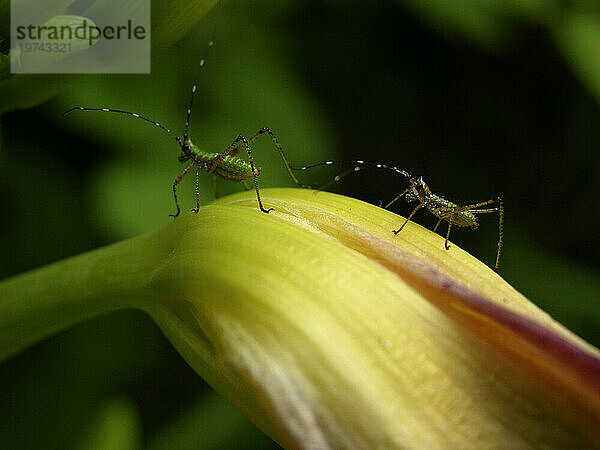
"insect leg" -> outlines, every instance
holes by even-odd
[[[435,232],[439,226],[441,222],[444,219],[440,218],[437,222],[433,230],[433,232]]]
[[[248,141],[243,135],[239,135],[228,148],[219,154],[208,164],[206,169],[209,173],[213,172],[220,162],[228,155],[235,155],[240,152],[239,148],[242,147],[246,150],[252,171],[254,185],[260,210],[265,213],[269,213],[274,208],[265,209],[261,200],[259,191],[257,177],[258,171],[254,163],[252,153],[249,146]]]
[[[448,245],[449,237],[450,232],[452,224],[449,220],[448,222],[448,227],[445,242],[445,249],[448,250],[449,250],[450,246]]]
[[[475,214],[498,213],[499,226],[498,233],[497,253],[494,268],[495,272],[498,270],[499,260],[502,248],[503,242],[503,230],[504,218],[503,199],[499,197],[494,200],[489,200],[485,202],[478,204],[480,206],[484,206],[491,203],[496,202],[498,203],[498,207],[494,208],[482,209],[469,209],[469,211]],[[477,205],[471,205],[471,207],[476,207]]]
[[[200,166],[196,164],[195,190],[196,198],[196,209],[191,209],[196,213],[198,213],[200,204],[199,199],[199,186]]]
[[[503,232],[504,216],[503,199],[498,196],[497,201],[499,205],[498,209],[499,227],[499,239],[497,245],[497,254],[494,269],[496,271],[498,270],[499,260],[501,252],[503,241]]]
[[[294,174],[288,160],[285,155],[281,146],[277,138],[271,130],[267,127],[263,127],[254,135],[248,139],[248,144],[251,144],[266,132],[271,138],[275,146],[280,154],[288,172],[296,185],[303,187],[303,186]],[[241,149],[242,143],[235,149],[237,150],[234,155],[238,153]]]
[[[479,213],[483,214],[487,213],[491,213],[498,212],[499,210],[499,208],[495,207],[497,208],[481,209],[477,209],[467,210],[470,212],[475,214]]]
[[[423,206],[423,204],[419,204],[419,205],[415,207],[415,208],[411,213],[406,219],[404,223],[402,225],[398,230],[393,230],[394,235],[395,234],[398,234],[410,220],[418,210],[420,210]]]
[[[403,191],[399,194],[392,200],[385,205],[385,209],[387,209],[394,203],[407,193],[410,189],[411,188],[407,188],[407,189]]]
[[[477,208],[491,204],[497,201],[498,200],[491,199],[489,200],[473,204],[463,206],[459,206],[455,208],[455,211],[469,211],[473,212],[482,211],[484,210],[474,210],[474,208]]]
[[[180,208],[178,202],[176,191],[177,186],[188,172],[196,163],[197,162],[193,162],[184,169],[175,180],[172,187],[177,210],[176,214],[170,214],[170,217],[177,217],[180,213]]]
[[[288,172],[296,185],[301,186],[301,184],[292,171],[291,167],[288,160],[285,155],[281,146],[273,132],[267,127],[263,127],[253,136],[249,139],[249,143],[253,142],[259,137],[265,133],[269,134],[275,146],[280,154]]]
[[[253,180],[258,202],[260,207],[261,211],[268,214],[270,211],[274,210],[273,208],[265,209],[262,204],[259,191],[257,177],[258,172],[253,161],[253,157],[248,142],[243,136],[242,139],[243,145],[248,155],[248,158],[252,169],[253,175]]]
[[[214,173],[214,171],[219,165],[224,158],[229,155],[234,156],[238,154],[242,146],[244,141],[248,142],[245,137],[240,134],[233,142],[230,146],[227,147],[224,151],[220,153],[207,164],[206,169],[207,173]],[[252,161],[251,163],[252,167],[255,172],[255,168]]]

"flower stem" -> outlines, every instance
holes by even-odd
[[[165,246],[156,246],[158,240],[146,235],[115,244],[58,262],[8,279],[0,282],[0,360],[5,359],[20,350],[49,335],[88,318],[118,309],[133,307],[140,298],[151,296],[150,292],[144,289],[145,283],[156,267],[157,259]]]

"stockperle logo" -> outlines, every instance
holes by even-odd
[[[75,2],[65,9],[63,0],[11,0],[11,73],[150,73],[150,0],[130,0],[126,1],[98,0],[91,2]]]

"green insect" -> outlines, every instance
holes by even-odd
[[[269,128],[262,128],[248,139],[240,134],[224,151],[217,153],[211,153],[205,152],[192,142],[188,134],[189,130],[189,123],[198,80],[205,62],[205,58],[209,50],[213,45],[213,40],[211,39],[200,61],[193,85],[187,112],[183,137],[180,137],[168,128],[155,121],[136,113],[117,109],[103,108],[93,108],[78,106],[63,112],[63,116],[75,110],[108,112],[126,114],[153,124],[170,134],[175,138],[181,149],[178,161],[188,164],[174,181],[172,187],[175,202],[177,210],[171,217],[177,217],[181,212],[177,196],[177,186],[188,173],[195,167],[196,179],[196,208],[191,210],[197,213],[200,207],[199,190],[199,178],[201,170],[213,174],[213,187],[216,195],[216,178],[219,177],[229,181],[241,182],[247,190],[248,186],[244,183],[252,178],[259,207],[263,213],[269,213],[273,208],[265,209],[261,200],[257,179],[261,171],[255,166],[250,145],[263,134],[269,135],[281,156],[290,176],[297,185],[301,185],[292,171],[289,163],[277,138]],[[248,154],[248,162],[237,156],[242,149]]]
[[[331,181],[320,187],[321,190],[350,174],[358,172],[365,168],[379,168],[389,170],[402,175],[408,180],[409,186],[384,206],[386,209],[403,197],[408,203],[418,201],[419,203],[413,210],[398,229],[391,231],[397,235],[417,212],[424,208],[439,219],[433,230],[435,232],[443,220],[449,223],[445,239],[445,249],[449,250],[449,240],[450,230],[453,225],[460,227],[469,227],[475,230],[479,227],[477,214],[497,213],[499,221],[497,251],[494,268],[497,272],[503,241],[503,232],[504,214],[503,201],[501,197],[467,205],[458,205],[432,192],[425,182],[422,177],[416,178],[404,170],[383,164],[371,163],[360,160],[352,163],[353,167],[339,175],[335,176]],[[298,168],[292,168],[292,170],[306,170],[316,167],[335,164],[340,161],[328,161]],[[485,207],[496,203],[495,207]]]

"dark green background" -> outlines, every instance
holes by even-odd
[[[426,179],[433,190],[458,203],[471,203],[503,195],[506,209],[505,244],[500,273],[516,288],[558,320],[593,344],[600,345],[600,313],[598,263],[598,218],[600,122],[600,11],[583,2],[489,0],[431,1],[223,1],[179,42],[153,54],[151,75],[101,75],[74,77],[59,95],[32,109],[12,111],[2,117],[0,160],[1,274],[7,276],[160,227],[174,210],[170,185],[180,170],[177,144],[168,134],[129,117],[90,112],[61,116],[62,111],[77,105],[120,108],[146,115],[181,133],[195,68],[214,28],[217,36],[199,83],[192,124],[192,140],[207,151],[222,151],[239,134],[250,135],[264,125],[273,129],[295,166],[331,159],[360,159],[394,164]],[[148,318],[138,312],[121,312],[87,322],[39,344],[0,365],[0,440],[3,448],[93,448],[94,443],[113,448],[268,448],[273,444],[215,394],[190,370]],[[344,180],[334,190],[373,202],[388,201],[406,185],[393,174],[367,172]],[[450,239],[486,262],[493,265],[497,235],[496,217],[483,217],[480,231],[455,230]],[[293,185],[271,144],[267,140],[254,146],[255,161],[262,169],[261,187]],[[194,207],[192,175],[180,187],[182,207]],[[332,168],[300,174],[306,182],[327,180],[337,173]],[[202,202],[211,201],[211,176],[202,177]],[[436,221],[424,211],[415,220],[430,226]],[[220,182],[221,195],[241,187]],[[412,208],[401,202],[395,209],[405,216]],[[45,89],[42,76],[30,89]]]

